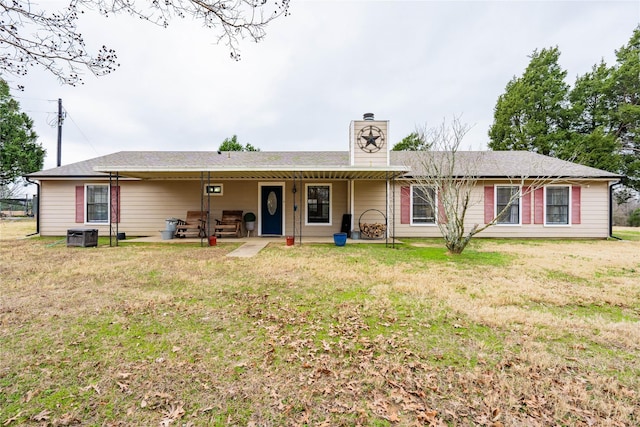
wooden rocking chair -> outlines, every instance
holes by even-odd
[[[187,211],[186,220],[178,220],[175,237],[181,238],[188,237],[198,237],[203,238],[207,237],[206,224],[208,212],[204,211]]]
[[[224,210],[222,213],[222,219],[216,220],[216,224],[214,228],[214,232],[217,237],[229,236],[240,237],[242,225],[242,219],[243,211],[239,210]]]

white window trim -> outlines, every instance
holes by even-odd
[[[414,222],[413,209],[414,201],[413,195],[413,191],[415,187],[424,188],[424,185],[416,184],[411,184],[410,187],[410,208],[409,206],[410,212],[410,226],[416,226],[420,227],[424,226],[429,227],[433,227],[438,225],[439,211],[438,213],[439,207],[437,202],[434,208],[434,222],[432,223]],[[436,201],[438,199],[438,195],[437,188],[434,188]]]
[[[495,226],[506,227],[518,227],[522,225],[522,185],[495,184],[494,187],[494,206],[493,206],[496,219]],[[504,188],[508,188],[517,187],[519,194],[518,200],[519,210],[519,216],[517,224],[511,223],[502,223],[498,222],[498,214],[499,214],[497,201],[498,197],[498,187]]]
[[[332,183],[306,183],[305,186],[305,222],[305,226],[321,226],[319,227],[328,226],[332,226],[333,210],[332,206],[333,194]],[[319,187],[317,186],[329,187],[329,213],[328,211],[329,218],[329,222],[325,223],[309,223],[308,198],[308,188],[311,187]]]
[[[572,186],[568,184],[558,184],[556,185],[549,185],[544,187],[543,201],[543,205],[544,227],[570,227],[572,218]],[[547,188],[557,188],[560,187],[568,188],[568,203],[567,224],[553,224],[555,223],[547,224]]]
[[[90,184],[84,184],[84,198],[83,202],[84,220],[84,224],[87,225],[106,224],[110,224],[111,218],[110,219],[111,209],[111,190],[109,184]],[[98,186],[107,187],[108,190],[107,195],[107,221],[88,221],[87,215],[88,191],[88,186],[96,187]]]

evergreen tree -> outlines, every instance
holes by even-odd
[[[40,144],[36,142],[37,136],[33,129],[33,121],[28,115],[20,111],[19,103],[11,97],[8,85],[4,80],[0,80],[0,186],[4,187],[16,181],[23,175],[40,170],[43,166],[45,151]]]
[[[622,183],[640,192],[640,61],[640,27],[636,27],[628,44],[616,51],[616,64],[612,73],[612,86],[611,131],[618,140],[621,146],[622,168],[621,172],[625,175]]]
[[[518,78],[514,77],[507,85],[504,94],[499,97],[494,112],[494,122],[489,131],[489,147],[494,150],[527,150],[546,155],[556,156],[559,148],[566,142],[568,135],[568,114],[567,107],[569,86],[565,83],[566,71],[562,70],[558,63],[560,53],[557,47],[533,52],[531,60],[522,77]]]
[[[392,151],[422,151],[427,150],[431,147],[426,141],[423,135],[416,131],[411,133],[404,138],[399,142],[392,147]]]
[[[244,147],[237,139],[237,135],[234,135],[230,138],[226,138],[221,144],[218,149],[220,151],[260,151],[260,149],[255,147],[248,142]]]
[[[598,65],[594,65],[591,72],[577,78],[576,82],[569,95],[570,102],[571,132],[570,137],[565,145],[558,150],[558,157],[568,160],[572,160],[585,165],[613,172],[620,172],[622,165],[620,150],[621,146],[617,138],[611,130],[612,91],[613,77],[613,69],[602,62]]]
[[[640,191],[640,27],[637,27],[627,45],[616,51],[616,64],[610,68],[603,62],[593,66],[591,71],[577,78],[574,87],[569,92],[569,87],[564,81],[566,74],[558,64],[559,52],[557,48],[534,51],[529,64],[521,78],[514,77],[507,85],[504,93],[499,97],[494,110],[494,122],[489,131],[489,148],[496,150],[526,150],[577,162],[589,166],[621,174],[623,184],[628,188]]]

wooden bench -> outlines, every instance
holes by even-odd
[[[175,237],[181,238],[188,237],[201,237],[199,238],[207,237],[206,225],[207,215],[207,211],[187,211],[186,220],[178,220]]]
[[[216,224],[214,228],[214,234],[218,237],[229,236],[240,237],[242,226],[242,219],[243,211],[239,210],[222,210],[222,217],[220,220],[216,220]]]

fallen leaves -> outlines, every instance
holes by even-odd
[[[173,422],[180,419],[184,416],[185,412],[183,405],[183,403],[179,402],[180,403],[170,404],[168,409],[163,411],[164,418],[160,422],[160,426],[164,427],[168,426]]]
[[[131,294],[107,299],[105,312],[95,315],[86,310],[91,328],[78,332],[75,318],[67,323],[49,316],[37,326],[43,329],[50,320],[64,337],[54,339],[49,352],[41,346],[19,354],[27,361],[15,359],[9,369],[17,373],[19,388],[2,378],[0,405],[10,407],[0,415],[2,425],[145,425],[178,426],[227,424],[253,426],[275,425],[358,426],[379,425],[410,426],[471,425],[500,427],[504,425],[621,425],[621,420],[630,425],[638,405],[637,379],[602,371],[629,372],[633,365],[622,357],[609,357],[599,370],[592,369],[601,341],[578,343],[569,337],[563,350],[565,336],[550,328],[543,333],[551,339],[559,338],[553,352],[543,347],[555,345],[523,325],[518,317],[513,325],[480,324],[466,309],[455,310],[442,299],[433,307],[431,296],[421,291],[407,296],[392,285],[402,269],[388,270],[378,277],[375,293],[364,275],[352,273],[353,281],[331,284],[331,280],[343,280],[343,274],[328,277],[319,268],[294,258],[286,260],[286,273],[273,278],[248,273],[247,264],[241,270],[225,260],[213,259],[210,252],[193,252],[193,257],[181,257],[180,261],[165,260],[174,272],[183,269],[183,262],[191,262],[189,271],[180,271],[180,285],[138,281],[133,273],[123,277]],[[81,290],[95,296],[108,289],[102,281],[99,288],[83,282]],[[637,348],[618,343],[614,348],[626,357],[637,355]],[[189,282],[189,275],[201,275],[202,286]],[[227,271],[239,278],[237,283],[227,284]],[[33,333],[25,338],[44,336]]]
[[[44,409],[39,413],[32,416],[31,415],[31,420],[38,422],[45,421],[49,420],[50,418],[51,411],[46,409]]]

